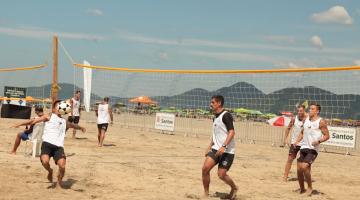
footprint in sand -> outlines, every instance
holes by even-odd
[[[185,194],[185,197],[189,199],[200,199],[200,197],[196,195],[192,194]]]

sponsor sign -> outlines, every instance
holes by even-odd
[[[169,113],[156,113],[155,124],[155,129],[156,129],[167,131],[174,131],[175,127],[175,114]]]
[[[356,135],[356,129],[354,128],[334,127],[332,127],[328,126],[329,133],[330,135],[330,139],[322,144],[326,145],[337,146],[342,147],[353,148],[355,147]]]
[[[5,104],[20,105],[25,106],[26,104],[25,97],[26,99],[26,88],[14,87],[9,86],[5,86],[4,91],[4,97],[11,98],[19,98],[19,100],[4,100],[3,103]]]

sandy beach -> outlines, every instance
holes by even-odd
[[[138,129],[121,127],[120,123],[116,123],[109,128],[105,141],[105,147],[97,148],[97,132],[95,123],[86,123],[83,119],[80,123],[85,126],[88,131],[84,134],[79,132],[76,139],[72,139],[69,131],[65,143],[65,150],[67,157],[67,165],[63,191],[54,188],[54,184],[48,182],[46,178],[46,172],[40,164],[39,158],[34,158],[24,155],[25,143],[21,143],[16,156],[8,154],[13,144],[16,133],[23,129],[8,128],[18,120],[1,118],[0,123],[0,185],[0,199],[135,199],[200,199],[202,192],[201,169],[204,159],[204,151],[209,142],[209,137],[186,137],[182,134],[169,135]],[[288,149],[276,147],[270,145],[248,144],[237,142],[237,149],[236,158],[229,173],[239,187],[238,199],[252,199],[256,200],[267,199],[340,199],[348,200],[360,198],[360,172],[358,168],[360,161],[359,156],[347,156],[329,153],[320,153],[313,166],[313,174],[315,194],[311,197],[305,197],[294,192],[298,187],[295,170],[296,166],[294,162],[290,177],[290,181],[286,183],[282,182],[283,168],[286,160]],[[211,199],[219,199],[230,190],[222,181],[217,178],[216,167],[211,172],[212,180],[210,187]],[[54,179],[58,169],[51,160],[51,165],[55,169]],[[212,126],[210,120],[208,126]],[[242,130],[237,130],[240,134]]]

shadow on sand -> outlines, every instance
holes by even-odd
[[[298,181],[298,178],[292,177],[294,178],[290,178],[287,180],[291,182]]]
[[[74,153],[70,153],[65,155],[67,156],[65,157],[71,157],[77,155]]]
[[[322,192],[317,190],[313,190],[312,193],[312,195],[324,195],[326,194]]]
[[[69,178],[69,179],[66,180],[62,182],[62,189],[71,189],[72,186],[77,182],[78,182],[77,180]],[[52,189],[56,188],[56,182],[54,182],[46,189]]]
[[[74,139],[79,140],[87,140],[89,138],[85,137],[77,137]]]
[[[104,147],[108,147],[117,146],[115,144],[103,144]]]

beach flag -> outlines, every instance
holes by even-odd
[[[86,112],[90,112],[90,104],[91,96],[92,78],[92,69],[90,68],[83,68],[84,80],[84,104]],[[84,60],[83,62],[85,66],[90,66],[90,63],[88,61]]]
[[[286,116],[277,116],[268,120],[268,123],[273,126],[280,126],[280,127],[284,126],[288,126],[291,120],[291,118]]]

